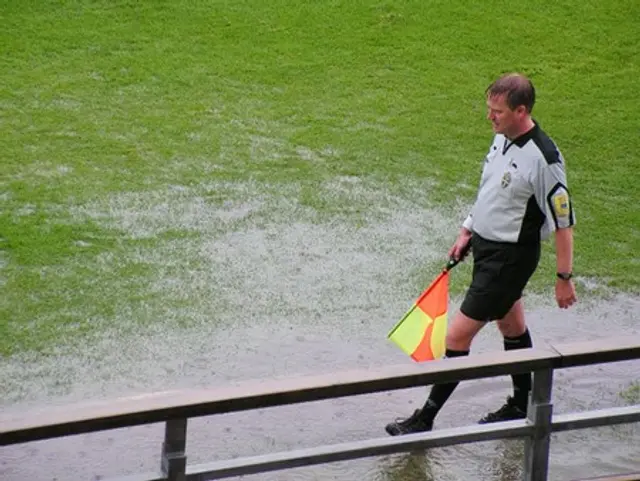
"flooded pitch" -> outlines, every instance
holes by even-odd
[[[341,185],[328,185],[326,191],[377,209],[361,225],[349,218],[320,219],[285,196],[277,202],[256,196],[211,210],[196,192],[172,191],[161,196],[112,198],[76,213],[116,227],[131,238],[151,238],[177,225],[200,234],[183,240],[167,240],[153,249],[132,251],[129,257],[156,267],[148,289],[160,295],[156,304],[120,307],[109,329],[85,345],[46,358],[24,354],[0,361],[0,379],[3,412],[8,414],[55,405],[155,391],[223,386],[231,381],[293,376],[412,362],[386,339],[387,332],[416,297],[417,267],[440,259],[458,230],[459,212],[440,212],[393,197],[380,188],[355,185],[347,178]],[[385,436],[384,425],[394,417],[406,415],[422,404],[427,392],[424,388],[406,390],[190,420],[187,445],[189,464]],[[7,447],[0,450],[0,478],[4,481],[95,480],[157,469],[164,425],[158,424]],[[522,441],[496,441],[302,468],[241,478],[246,480],[503,481],[521,479]],[[564,312],[551,305],[552,285],[547,296],[526,296],[530,327],[536,345],[596,339],[600,337],[640,333],[640,297],[615,294],[605,298],[583,295],[576,308]],[[552,437],[550,479],[561,481],[602,474],[640,471],[640,426],[636,424],[563,433]],[[561,413],[640,402],[623,396],[640,377],[640,361],[559,370],[554,377],[554,410]],[[463,382],[437,419],[436,428],[472,424],[489,409],[500,406],[511,389],[509,378]],[[480,333],[471,354],[502,350],[502,342],[494,325]],[[142,313],[158,321],[141,328],[129,321]],[[104,256],[95,263],[107,270],[111,263],[127,261]],[[457,307],[460,298],[451,298],[451,311]],[[243,186],[239,197],[245,197],[250,186]]]

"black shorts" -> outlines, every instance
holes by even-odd
[[[539,263],[541,247],[540,243],[526,244],[503,243],[486,240],[474,233],[471,240],[473,259],[473,274],[471,284],[460,307],[461,312],[472,319],[480,321],[490,321],[502,319],[521,296],[524,289]]]

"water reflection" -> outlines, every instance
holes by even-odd
[[[472,475],[474,480],[491,481],[512,481],[522,479],[523,474],[524,452],[524,440],[499,440],[497,441],[476,443],[465,446],[454,446],[447,448],[439,448],[385,457],[380,460],[378,474],[375,481],[447,481],[467,479]]]
[[[431,461],[429,457],[429,451],[425,452],[415,452],[398,455],[384,459],[380,471],[379,481],[436,481],[433,473]]]
[[[525,442],[520,440],[501,440],[496,442],[496,456],[491,466],[492,480],[499,481],[512,481],[522,479],[524,463],[524,452]]]

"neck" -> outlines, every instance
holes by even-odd
[[[529,117],[523,121],[518,127],[518,128],[506,135],[507,138],[512,141],[516,139],[522,135],[528,132],[536,126],[532,119]]]

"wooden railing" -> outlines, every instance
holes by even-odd
[[[203,481],[311,465],[457,444],[508,438],[525,438],[524,481],[545,481],[547,477],[551,433],[562,431],[640,421],[640,405],[637,405],[553,416],[551,399],[554,370],[572,367],[636,359],[640,359],[640,335],[587,342],[555,345],[545,349],[538,348],[472,356],[420,364],[409,364],[372,371],[352,371],[291,379],[245,383],[221,389],[164,392],[49,409],[45,411],[24,413],[18,417],[0,416],[0,446],[4,446],[72,435],[160,422],[166,422],[165,434],[159,471],[122,478],[131,481]],[[485,378],[526,372],[533,372],[533,386],[527,417],[523,420],[439,430],[397,437],[387,437],[188,466],[186,454],[187,420],[191,418],[429,385],[436,383]]]

